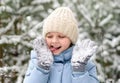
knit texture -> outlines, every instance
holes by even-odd
[[[71,63],[73,67],[73,70],[76,72],[83,71],[81,72],[85,71],[85,66],[90,58],[95,54],[98,47],[96,43],[95,42],[90,40],[91,39],[84,39],[86,40],[78,41],[73,49],[73,54],[72,52],[73,55],[72,56]]]
[[[73,12],[69,9],[71,8],[65,7],[60,7],[56,9],[44,20],[43,29],[43,37],[45,37],[48,32],[58,32],[63,34],[70,38],[70,39],[74,45],[76,43],[78,36],[78,27],[77,22],[73,14]]]
[[[43,38],[39,36],[40,37],[38,37],[34,40],[33,45],[34,49],[37,54],[37,60],[38,66],[44,69],[49,70],[49,69],[53,62],[53,56],[51,52],[47,46],[46,42],[45,42],[44,38]]]

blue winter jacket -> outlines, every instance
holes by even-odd
[[[61,55],[54,56],[54,61],[53,65],[52,65],[50,70],[45,70],[37,66],[37,60],[36,56],[37,56],[35,51],[31,51],[31,59],[29,63],[28,69],[25,76],[24,81],[23,83],[99,83],[98,78],[97,80],[96,70],[96,66],[89,60],[87,64],[84,72],[73,72],[72,69],[70,59],[71,61],[72,51],[73,47],[72,47],[68,49],[60,54]]]

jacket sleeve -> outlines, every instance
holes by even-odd
[[[97,78],[96,67],[94,63],[90,61],[88,61],[88,65],[87,63],[86,68],[84,72],[73,72],[72,77],[72,83],[99,83],[98,79]]]
[[[23,83],[47,83],[49,75],[49,71],[47,70],[45,70],[37,66],[37,57],[35,56],[37,56],[35,52],[36,51],[31,51],[31,58],[29,62],[29,65],[27,71],[25,75],[25,77],[23,81]]]

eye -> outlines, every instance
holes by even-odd
[[[52,38],[54,36],[50,35],[46,35],[46,38]]]
[[[65,38],[67,36],[62,35],[57,36],[60,38]]]

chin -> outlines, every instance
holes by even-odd
[[[56,56],[60,54],[61,53],[53,53],[54,56]]]
[[[52,54],[55,56],[56,56],[60,54],[54,53]]]

